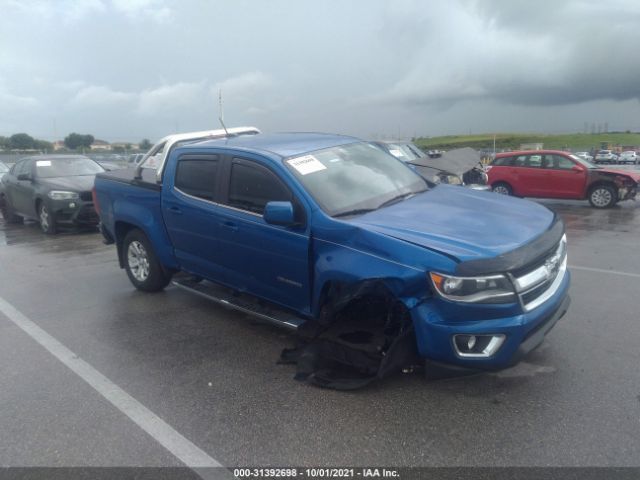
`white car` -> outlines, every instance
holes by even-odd
[[[576,152],[573,154],[585,160],[589,161],[593,161],[593,156],[588,153],[590,152]]]
[[[640,161],[640,156],[634,151],[625,151],[623,152],[622,152],[618,159],[619,163],[630,164],[638,164]]]
[[[612,150],[600,150],[595,157],[595,162],[598,163],[614,164],[617,163],[618,157]]]

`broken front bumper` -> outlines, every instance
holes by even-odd
[[[446,309],[438,308],[437,301],[421,303],[411,311],[414,324],[419,354],[429,363],[442,367],[447,366],[454,370],[496,370],[506,368],[515,364],[525,355],[537,347],[555,324],[566,312],[570,303],[568,292],[571,274],[567,271],[560,286],[551,298],[530,312],[513,314],[516,305],[502,307],[506,315],[484,320],[469,320],[468,312],[460,315],[457,319],[452,313],[451,308]],[[496,339],[499,344],[491,355],[462,354],[455,340],[472,338],[476,339]],[[445,310],[447,318],[442,316]]]

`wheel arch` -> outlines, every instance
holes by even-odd
[[[115,240],[117,251],[118,260],[120,268],[125,268],[123,248],[123,243],[124,239],[129,232],[135,229],[140,230],[148,239],[148,234],[139,226],[128,222],[122,221],[117,221],[115,224]]]

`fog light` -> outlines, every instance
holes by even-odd
[[[486,335],[478,335],[460,334],[453,337],[453,344],[457,355],[461,357],[468,357],[487,358],[495,354],[503,344],[506,336],[502,334]]]
[[[77,205],[73,202],[70,202],[68,206],[70,207],[68,208],[75,208],[76,206]]]
[[[468,350],[472,350],[476,343],[476,337],[473,335],[471,335],[467,343]]]

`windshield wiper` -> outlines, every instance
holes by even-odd
[[[395,196],[379,205],[377,209],[382,208],[399,202],[403,200],[409,199],[417,194],[425,192],[428,189],[424,189],[416,192],[411,192]]]
[[[362,208],[360,209],[355,209],[346,211],[333,215],[334,218],[349,216],[353,216],[371,212],[372,211],[376,210],[376,208]]]

